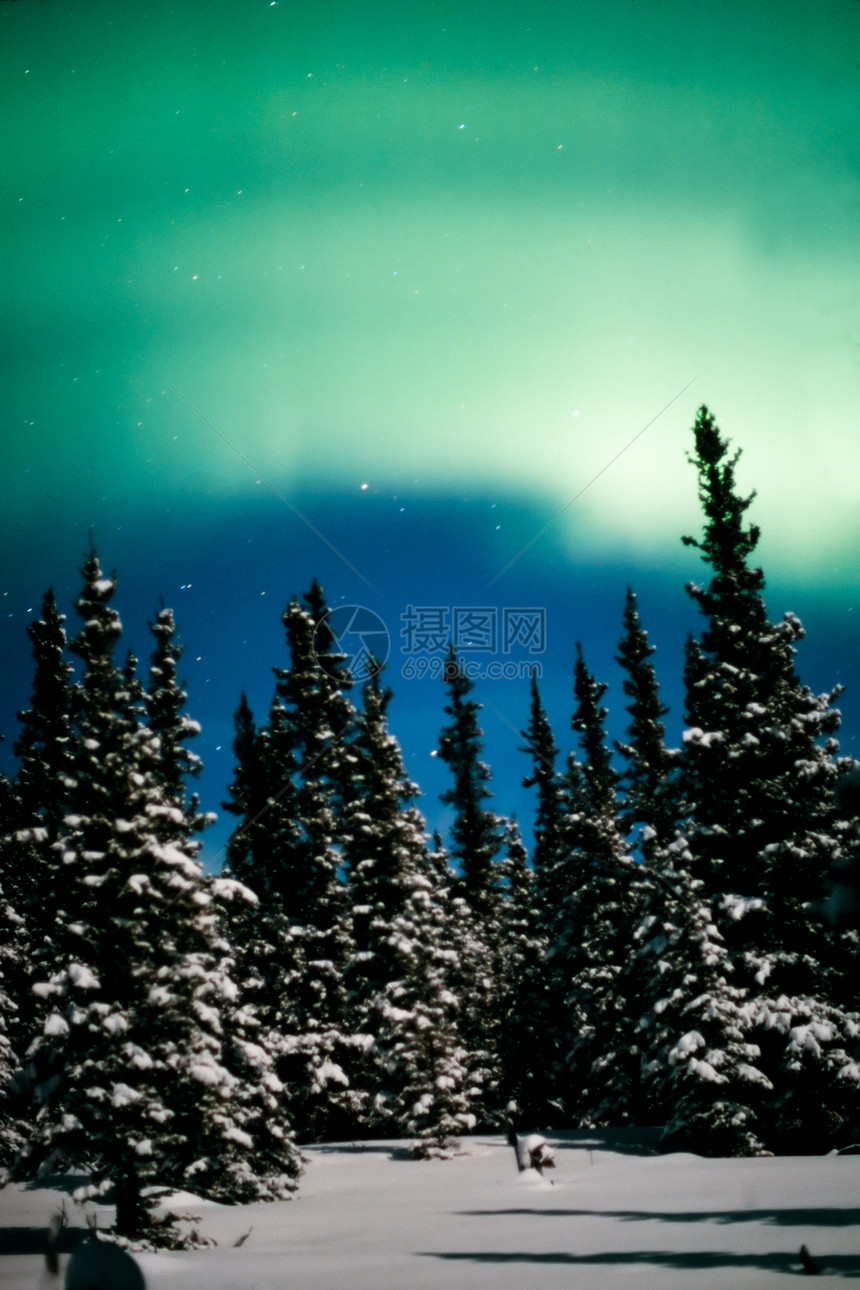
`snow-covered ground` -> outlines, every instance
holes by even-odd
[[[420,1290],[590,1290],[630,1286],[640,1290],[744,1290],[748,1287],[778,1287],[803,1274],[797,1253],[804,1242],[830,1277],[860,1279],[860,1156],[708,1160],[689,1155],[650,1155],[646,1135],[630,1131],[607,1134],[570,1133],[552,1137],[558,1166],[552,1175],[517,1174],[513,1150],[499,1137],[480,1135],[462,1140],[464,1154],[446,1162],[410,1161],[405,1143],[378,1143],[312,1147],[299,1198],[289,1203],[226,1207],[184,1199],[187,1210],[202,1215],[201,1229],[219,1242],[209,1252],[138,1255],[150,1290]],[[0,1193],[0,1287],[4,1290],[45,1290],[49,1285],[38,1250],[60,1193],[11,1187]],[[66,1201],[72,1224],[84,1227],[83,1211]],[[233,1242],[252,1229],[239,1249]]]

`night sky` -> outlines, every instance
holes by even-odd
[[[125,645],[149,655],[147,624],[163,601],[176,609],[191,716],[202,722],[203,805],[217,811],[231,772],[232,715],[243,687],[262,720],[285,652],[280,612],[318,576],[332,605],[360,605],[380,617],[390,636],[391,719],[431,824],[444,826],[445,767],[432,755],[443,718],[438,649],[410,655],[409,606],[436,611],[442,633],[463,626],[463,658],[520,674],[477,684],[498,809],[532,823],[518,734],[528,717],[527,666],[538,664],[558,743],[568,749],[575,640],[606,682],[612,735],[626,723],[615,654],[626,585],[638,591],[677,743],[683,721],[679,676],[685,634],[698,624],[683,584],[705,570],[679,536],[701,531],[689,430],[703,401],[742,452],[739,486],[753,491],[771,616],[794,610],[807,626],[799,672],[818,691],[843,682],[843,750],[860,751],[859,395],[860,391],[860,4],[850,1],[687,4],[677,0],[408,3],[243,0],[129,5],[118,0],[4,0],[0,7],[2,393],[0,397],[2,730],[6,765],[32,675],[26,624],[52,585],[71,629],[90,531],[105,568],[116,571]],[[232,819],[225,817],[207,835],[205,857],[215,865]],[[532,622],[544,635],[504,642],[503,631]]]

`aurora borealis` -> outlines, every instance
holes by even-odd
[[[609,686],[614,734],[625,715],[613,657],[627,582],[637,590],[678,737],[682,636],[697,623],[682,586],[700,567],[678,537],[699,527],[694,474],[685,461],[696,406],[705,401],[742,452],[741,486],[753,490],[772,616],[792,608],[808,626],[799,670],[817,690],[845,682],[843,747],[852,752],[860,715],[858,521],[860,8],[855,2],[685,5],[675,0],[432,4],[255,2],[121,5],[117,0],[4,0],[0,5],[0,90],[4,128],[0,297],[4,328],[0,445],[3,479],[2,653],[7,679],[0,722],[9,746],[30,678],[25,624],[50,584],[69,615],[88,534],[120,580],[117,602],[136,653],[148,653],[145,625],[163,599],[177,610],[191,714],[203,724],[204,805],[217,809],[230,772],[230,719],[243,687],[262,718],[283,651],[279,612],[318,575],[333,603],[368,605],[392,634],[392,722],[434,822],[441,779],[430,755],[442,715],[441,686],[402,677],[397,638],[406,606],[543,606],[547,612],[543,683],[560,744],[567,747],[574,640]],[[480,689],[499,810],[527,811],[514,732],[527,720],[526,683],[488,680]],[[559,517],[499,579],[487,585],[560,511]]]

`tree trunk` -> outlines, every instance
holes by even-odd
[[[141,1235],[145,1228],[147,1220],[147,1210],[141,1195],[140,1181],[133,1163],[122,1162],[115,1183],[116,1221],[115,1225],[117,1234],[132,1239]]]

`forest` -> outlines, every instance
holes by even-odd
[[[118,1236],[165,1246],[194,1239],[155,1211],[159,1187],[233,1203],[291,1197],[301,1183],[303,1145],[377,1137],[410,1139],[415,1158],[446,1157],[475,1129],[661,1125],[663,1147],[714,1156],[826,1153],[860,1138],[860,1034],[857,901],[860,836],[856,763],[838,753],[838,689],[815,695],[798,677],[795,650],[805,630],[795,614],[769,619],[755,550],[761,535],[735,482],[738,456],[704,405],[696,415],[691,453],[703,516],[702,534],[683,538],[701,557],[707,576],[687,586],[702,628],[685,642],[682,746],[667,747],[654,655],[634,590],[628,591],[618,648],[628,720],[623,741],[606,736],[605,684],[592,673],[580,644],[573,659],[573,751],[551,727],[535,676],[520,750],[536,809],[530,833],[490,808],[491,768],[484,762],[479,699],[451,649],[440,694],[439,754],[448,770],[449,837],[430,836],[389,719],[384,670],[356,685],[325,626],[327,602],[318,582],[283,611],[288,666],[277,669],[271,706],[258,720],[243,695],[235,715],[234,768],[224,808],[236,819],[220,874],[202,868],[199,839],[211,817],[195,793],[197,722],[187,713],[174,612],[164,607],[151,624],[152,651],[146,666],[122,648],[115,584],[92,549],[85,559],[73,633],[50,590],[28,631],[34,662],[30,705],[19,714],[15,774],[0,780],[0,1157],[6,1181],[79,1173],[79,1198],[113,1195]]]

